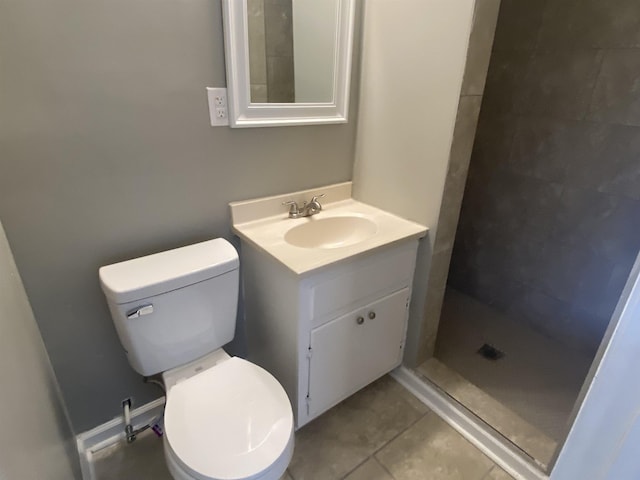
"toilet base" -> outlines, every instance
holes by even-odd
[[[281,455],[269,468],[258,475],[250,477],[234,479],[232,480],[279,480],[284,474],[292,458],[294,449],[294,434],[292,433],[289,442]],[[202,480],[204,477],[197,477],[186,471],[182,465],[176,460],[165,436],[163,439],[163,445],[166,463],[171,474],[174,480]],[[209,480],[220,480],[218,479],[212,479],[206,477]]]

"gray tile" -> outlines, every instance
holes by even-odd
[[[576,14],[576,10],[580,0],[555,0],[546,2],[537,43],[539,49],[550,50],[563,46],[573,48],[580,46],[580,41],[576,36],[572,27],[572,21]]]
[[[266,52],[264,0],[248,0],[247,9],[248,7],[248,30],[250,80],[251,84],[266,84],[267,79],[266,76]]]
[[[566,183],[571,186],[640,199],[640,164],[638,160],[640,153],[640,127],[635,127],[619,125],[609,125],[590,122],[581,122],[578,128],[579,134],[575,135],[574,152],[567,152],[565,159],[567,166],[567,174]]]
[[[427,410],[424,405],[390,377],[386,376],[349,398],[298,431],[296,435],[296,447],[289,470],[295,480],[318,480],[342,478],[386,443],[423,416]]]
[[[429,413],[412,427],[403,433],[376,454],[376,458],[393,476],[397,480],[422,480],[426,478],[433,480],[480,480],[493,465],[491,461],[448,425],[435,414]]]
[[[422,342],[419,347],[418,358],[427,358],[433,355],[440,317],[447,281],[452,251],[451,249],[432,254],[431,265],[424,307]]]
[[[293,480],[293,479],[289,472],[287,470],[283,475],[280,480]]]
[[[512,115],[496,115],[489,109],[485,108],[485,102],[483,101],[469,168],[469,176],[475,176],[480,184],[484,184],[492,173],[501,169],[508,163],[516,130],[516,117]],[[471,183],[471,178],[466,181]]]
[[[640,246],[640,233],[636,227],[640,221],[640,201],[584,189],[565,187],[561,198],[562,202],[557,213],[556,237],[567,244],[588,246],[595,252],[615,262],[627,262],[635,256]]]
[[[539,254],[536,287],[554,298],[567,302],[571,302],[575,295],[580,279],[580,275],[592,254],[591,249],[586,246],[562,244],[549,242]],[[560,313],[560,305],[556,310]]]
[[[536,45],[536,40],[541,24],[545,5],[549,2],[546,0],[530,1],[526,0],[502,0],[500,7],[499,17],[494,42],[494,49],[503,50],[533,50]]]
[[[294,72],[293,57],[267,57],[268,96],[269,103],[288,103],[295,102],[295,87]]]
[[[623,50],[610,50],[606,52],[589,111],[589,119],[599,121],[618,123],[622,124],[640,126],[640,49],[627,49]]]
[[[462,375],[464,379],[481,389],[480,393],[488,394],[548,436],[561,441],[565,432],[564,425],[569,417],[593,357],[582,354],[555,339],[550,338],[531,328],[517,316],[505,314],[467,295],[448,289],[443,311],[441,330],[436,356],[446,366]],[[484,342],[493,345],[506,353],[505,357],[496,362],[484,360],[476,352]],[[512,424],[508,416],[495,418],[491,417],[490,423],[508,427]],[[504,430],[521,437],[525,430],[514,424],[515,428]],[[494,415],[500,413],[500,408],[492,407],[484,411],[484,415]],[[547,457],[536,457],[540,460],[548,458],[553,449],[546,448]],[[524,435],[534,441],[536,435]],[[468,387],[457,386],[465,393]],[[530,400],[535,396],[535,409]],[[476,406],[484,406],[481,401]]]
[[[575,37],[579,39],[581,45],[597,48],[619,48],[640,47],[640,11],[636,0],[582,0],[576,3],[572,24]]]
[[[486,77],[490,60],[491,51],[493,43],[500,3],[500,0],[478,0],[475,5],[473,26],[470,36],[461,95],[482,95],[484,91]]]
[[[517,126],[509,159],[509,168],[521,174],[552,182],[563,182],[566,176],[566,159],[573,155],[578,155],[581,150],[582,139],[576,122],[572,121],[558,120],[541,117],[520,117],[517,122]]]
[[[539,41],[540,47],[545,48],[561,47],[566,48],[627,48],[640,46],[640,13],[635,0],[610,0],[605,2],[601,0],[556,0],[548,2]]]
[[[519,416],[487,392],[478,387],[436,358],[432,358],[420,366],[418,371],[441,388],[447,393],[488,424],[534,458],[547,465],[556,449],[556,442]],[[469,335],[467,340],[468,344],[465,352],[458,351],[458,355],[467,355],[466,363],[477,364],[479,368],[483,367],[482,362],[487,362],[475,353],[478,347],[483,344],[484,340],[480,334],[477,338]],[[443,343],[439,342],[438,358],[447,358],[446,346],[440,348]],[[492,345],[504,347],[497,338],[487,339]],[[476,323],[473,328],[482,329],[481,321],[470,321],[468,325]],[[446,335],[450,336],[451,325],[447,325]],[[467,334],[463,329],[458,336]],[[503,373],[494,371],[494,376]],[[503,387],[506,382],[500,377]],[[486,364],[495,368],[494,364]]]
[[[162,440],[150,432],[145,432],[132,444],[128,445],[123,441],[115,445],[99,451],[92,455],[97,480],[147,479],[162,480],[169,480],[173,479],[166,466],[163,449]]]
[[[267,57],[280,56],[293,57],[293,32],[292,9],[292,4],[291,0],[265,0],[265,6],[266,46]]]
[[[593,49],[571,50],[556,49],[548,51],[537,51],[533,58],[525,80],[521,86],[524,91],[520,112],[530,114],[551,116],[556,118],[575,119],[583,119],[587,113],[596,82],[597,75],[601,65],[603,55],[602,51]]]
[[[375,458],[371,458],[361,465],[354,471],[345,477],[345,480],[394,480],[392,476],[377,462]]]
[[[513,477],[512,477],[501,468],[496,465],[487,475],[483,480],[513,480]]]
[[[267,85],[261,85],[251,84],[250,88],[251,94],[251,103],[268,103],[268,92]]]
[[[451,249],[453,245],[469,167],[476,131],[481,102],[481,98],[476,96],[461,97],[458,108],[455,127],[443,197],[438,223],[437,234],[434,248],[436,252]]]
[[[525,98],[524,83],[527,77],[527,73],[530,63],[532,53],[514,50],[494,50],[491,57],[485,88],[482,108],[483,112],[488,111],[496,113],[516,113],[521,111]]]
[[[571,306],[569,302],[561,300],[543,291],[538,290],[534,288],[529,288],[523,291],[521,295],[512,299],[511,306],[508,311],[509,315],[520,319],[532,328],[548,337],[558,339],[565,342],[571,339],[566,337],[570,334],[569,322],[571,317]]]

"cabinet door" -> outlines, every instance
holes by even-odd
[[[408,288],[390,295],[325,324],[311,331],[311,356],[310,361],[308,409],[309,419],[313,418],[400,364],[404,339],[408,308],[409,292]]]

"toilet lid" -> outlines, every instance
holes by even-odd
[[[176,384],[169,390],[165,410],[165,435],[171,449],[186,469],[198,478],[229,479],[252,478],[270,467],[286,449],[293,433],[293,417],[290,402],[283,388],[271,374],[256,365],[236,357],[227,360]]]

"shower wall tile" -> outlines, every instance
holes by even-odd
[[[552,48],[560,46],[572,48],[578,47],[597,48],[640,48],[640,16],[636,0],[556,0],[549,1],[545,13],[539,44],[541,48]]]
[[[514,320],[527,322],[530,326],[569,345],[593,352],[599,343],[640,247],[640,63],[640,4],[635,0],[547,0],[535,2],[523,0],[502,0],[492,56],[456,235],[448,280],[453,287],[512,314]]]
[[[474,13],[474,20],[470,37],[461,95],[482,95],[484,90],[486,77],[488,68],[500,4],[500,0],[477,0]]]
[[[527,71],[531,62],[531,53],[526,51],[510,50],[495,50],[492,54],[487,77],[482,109],[496,113],[516,113],[520,111],[525,99],[525,92],[522,87],[527,77]]]
[[[469,169],[469,175],[476,175],[480,182],[486,180],[488,176],[508,163],[511,153],[518,117],[510,115],[487,114],[486,100],[485,98],[482,105],[481,116],[476,135],[472,153],[473,168]],[[468,181],[468,186],[472,184]]]
[[[588,49],[580,50],[566,50],[540,51],[535,53],[522,85],[523,97],[519,112],[531,115],[544,115],[550,117],[569,119],[582,119],[587,114],[597,76],[602,62],[603,52],[598,50]]]
[[[628,125],[640,126],[640,48],[636,49],[610,50],[606,52],[591,104],[589,115],[589,119],[601,122],[618,123]]]
[[[580,129],[582,135],[576,138],[576,153],[566,156],[567,169],[568,173],[566,183],[571,186],[640,199],[640,132],[640,127],[635,127],[589,122],[585,122]]]
[[[255,103],[264,103],[268,102],[268,96],[267,85],[251,84],[250,89],[251,101]]]
[[[295,101],[295,88],[293,58],[293,13],[292,0],[264,0],[265,28],[266,71],[267,95],[268,102],[280,102],[287,103]]]
[[[582,140],[582,130],[576,127],[576,122],[537,117],[519,117],[510,152],[508,164],[509,168],[515,172],[544,181],[561,183],[565,180],[567,172],[567,158],[578,153],[576,147],[581,150]]]
[[[543,11],[543,7],[549,0],[538,0],[534,2],[529,0],[503,0],[501,4],[499,16],[495,35],[494,46],[494,50],[532,50],[536,47],[537,35],[542,23]]]
[[[295,101],[294,68],[293,57],[274,57],[267,57],[268,100],[272,103],[287,103]]]
[[[554,50],[558,48],[571,49],[579,45],[579,41],[575,35],[571,27],[572,18],[577,7],[577,0],[548,0],[545,5],[540,8],[542,15],[542,23],[537,38],[536,48],[543,51],[550,50]]]
[[[460,98],[449,162],[449,166],[445,184],[443,199],[439,217],[437,233],[435,244],[435,251],[450,250],[453,246],[469,165],[480,109],[482,98],[478,96],[464,96]]]
[[[605,2],[601,0],[583,0],[576,2],[573,18],[573,30],[582,45],[598,48],[640,48],[640,15],[637,0],[609,0]]]
[[[248,29],[249,51],[249,57],[250,79],[251,85],[258,84],[266,85],[267,81],[266,76],[266,62],[265,21],[264,0],[250,0],[247,2],[248,14]]]
[[[541,332],[554,337],[561,333],[567,334],[570,330],[569,324],[571,317],[571,307],[569,303],[565,302],[534,288],[530,288],[523,291],[521,295],[514,297],[507,311],[514,320],[536,325]]]
[[[293,57],[293,33],[292,10],[292,4],[291,0],[265,0],[266,45],[267,56],[270,57],[278,56],[283,57]]]

